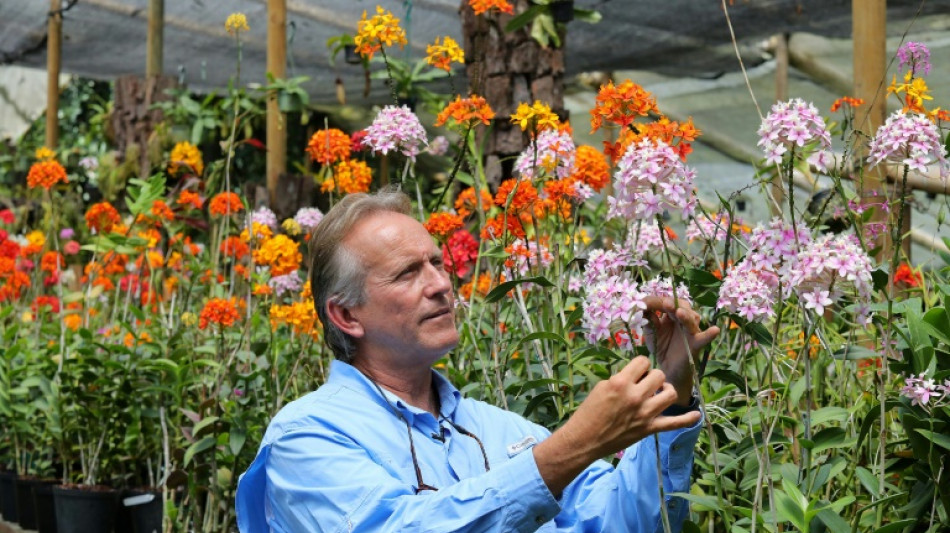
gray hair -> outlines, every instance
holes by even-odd
[[[409,215],[411,211],[411,202],[408,196],[394,188],[386,188],[374,194],[359,193],[346,196],[330,210],[313,230],[309,244],[310,252],[310,280],[315,309],[323,327],[325,341],[337,359],[347,363],[351,363],[355,346],[354,339],[334,325],[327,317],[327,303],[331,300],[346,308],[360,305],[366,301],[364,287],[366,270],[360,259],[344,246],[343,242],[356,223],[375,213],[392,212]]]

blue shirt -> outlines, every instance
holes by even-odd
[[[406,403],[386,390],[381,391],[356,368],[334,360],[328,381],[317,390],[285,406],[271,421],[254,462],[239,480],[236,501],[238,525],[242,532],[484,532],[653,532],[662,531],[654,438],[648,437],[628,448],[616,469],[607,461],[597,461],[576,478],[556,500],[540,477],[531,447],[551,434],[546,429],[515,414],[476,400],[466,398],[442,376],[433,370],[443,418],[477,436],[483,442],[491,470],[486,472],[483,456],[475,439],[459,433],[452,425]],[[702,423],[693,427],[658,435],[665,493],[688,491],[695,443]],[[416,494],[417,480],[411,457],[406,423],[392,411],[400,412],[412,428],[413,440],[424,483],[439,489]],[[666,497],[672,529],[678,531],[689,510],[684,499]]]

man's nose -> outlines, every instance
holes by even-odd
[[[442,265],[434,264],[430,263],[427,268],[427,290],[434,296],[441,294],[450,292],[452,288],[451,281],[448,272],[446,272]]]

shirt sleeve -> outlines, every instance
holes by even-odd
[[[663,532],[661,512],[656,450],[659,442],[661,473],[667,510],[672,531],[680,531],[689,509],[687,500],[679,497],[670,497],[671,492],[689,492],[694,448],[703,424],[701,420],[693,427],[658,434],[656,439],[651,435],[628,448],[616,469],[607,461],[598,461],[586,470],[565,489],[560,501],[563,511],[554,519],[558,531],[611,532]]]
[[[532,531],[553,518],[561,510],[540,476],[532,453],[523,453],[483,474],[440,489],[416,494],[413,488],[391,474],[382,461],[345,436],[327,431],[307,429],[284,434],[260,454],[264,456],[263,490],[264,520],[272,532],[314,531],[319,532],[389,532],[394,531],[445,532]],[[241,531],[258,532],[249,520]],[[245,512],[249,519],[254,512]]]

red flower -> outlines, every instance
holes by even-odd
[[[33,312],[36,312],[45,306],[49,312],[56,313],[60,312],[60,304],[58,298],[54,296],[38,296],[32,305]]]
[[[0,210],[0,221],[6,224],[13,224],[15,221],[15,216],[13,212],[9,209]]]
[[[916,272],[906,263],[901,263],[897,269],[894,276],[894,283],[901,282],[910,287],[918,287],[922,282],[922,278],[920,274]]]
[[[445,270],[449,272],[454,272],[457,276],[462,277],[466,276],[469,272],[472,264],[477,257],[479,245],[474,236],[466,230],[463,229],[455,231],[449,239],[447,244],[442,247]]]

